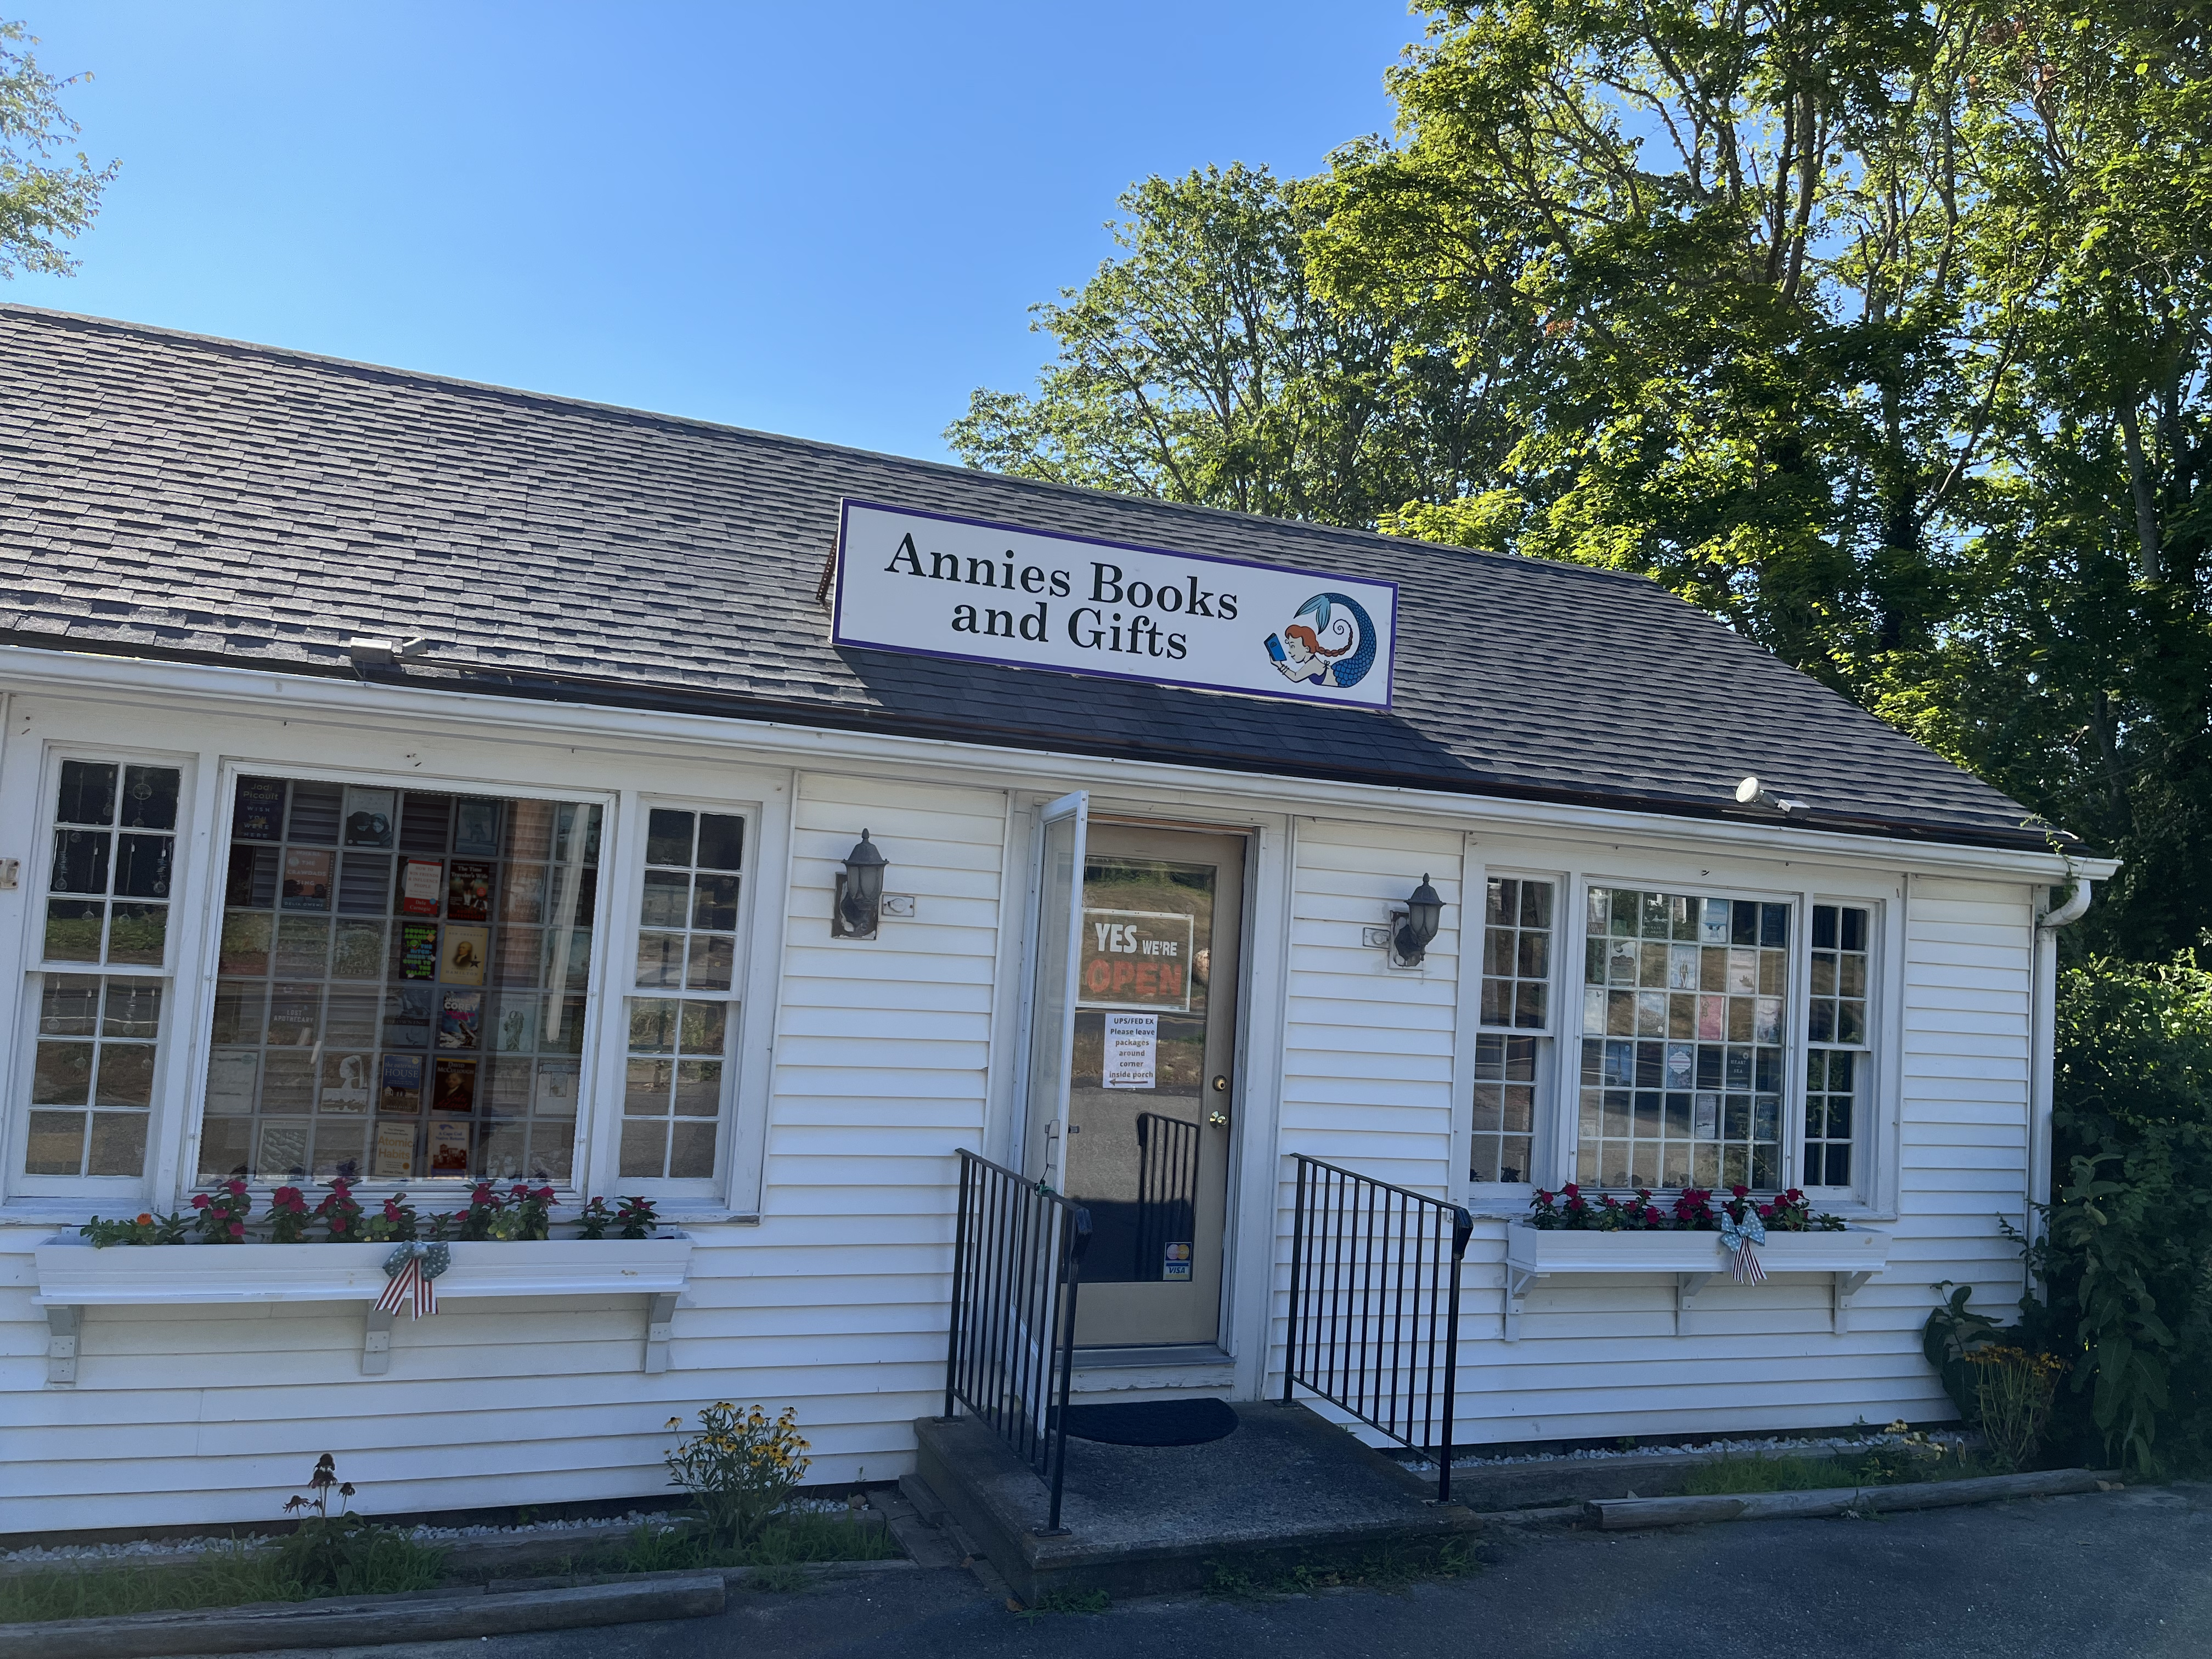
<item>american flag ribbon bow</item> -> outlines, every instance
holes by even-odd
[[[398,1246],[382,1264],[390,1281],[375,1305],[379,1310],[395,1316],[404,1308],[410,1311],[410,1317],[418,1318],[436,1313],[436,1300],[433,1280],[450,1267],[450,1250],[445,1243],[406,1243]]]
[[[1740,1224],[1723,1206],[1720,1217],[1721,1243],[1729,1252],[1732,1277],[1739,1283],[1764,1284],[1766,1277],[1753,1246],[1766,1242],[1766,1231],[1756,1210],[1747,1205],[1745,1217]]]

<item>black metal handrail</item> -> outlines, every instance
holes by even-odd
[[[1462,1262],[1473,1222],[1465,1208],[1298,1153],[1283,1399],[1288,1405],[1298,1384],[1439,1466],[1437,1500],[1449,1500]]]
[[[963,1147],[948,1340],[945,1417],[954,1416],[956,1401],[1005,1440],[1050,1486],[1049,1518],[1041,1534],[1060,1535],[1066,1437],[1064,1427],[1072,1379],[1077,1294],[1091,1226],[1085,1207]]]

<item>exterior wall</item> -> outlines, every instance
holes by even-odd
[[[578,745],[514,721],[396,736],[234,713],[218,721],[148,706],[128,712],[135,742],[251,757],[329,754],[337,744],[422,757],[423,775],[607,788],[758,802],[763,857],[749,872],[757,971],[746,992],[760,1158],[720,1209],[681,1217],[697,1245],[665,1374],[640,1372],[643,1313],[635,1297],[452,1303],[434,1320],[397,1327],[389,1375],[362,1376],[360,1310],[325,1304],[91,1310],[75,1387],[49,1387],[30,1248],[65,1223],[21,1211],[0,1213],[0,1532],[265,1520],[325,1449],[381,1512],[657,1495],[666,1418],[717,1399],[798,1404],[821,1480],[889,1479],[909,1466],[910,1419],[936,1408],[957,1146],[1004,1154],[1027,921],[1028,803],[1097,779],[975,751],[961,764],[797,763],[736,736]],[[1993,1306],[2017,1292],[2019,1262],[1995,1218],[2021,1216],[2027,1166],[2031,891],[2021,880],[1920,875],[1902,905],[1894,1077],[1900,1079],[1892,1267],[1860,1295],[1848,1335],[1829,1332],[1826,1280],[1714,1286],[1674,1337],[1670,1287],[1630,1277],[1547,1281],[1531,1294],[1517,1344],[1499,1340],[1506,1206],[1493,1199],[1468,1254],[1462,1443],[1820,1425],[1950,1414],[1917,1350],[1931,1282],[1969,1279]],[[1442,1195],[1463,1194],[1462,933],[1480,871],[1463,823],[1437,806],[1279,818],[1261,786],[1122,779],[1116,801],[1291,824],[1286,855],[1256,861],[1255,914],[1286,919],[1278,965],[1255,969],[1247,1035],[1280,1051],[1246,1067],[1241,1212],[1258,1216],[1276,1170],[1273,1226],[1243,1224],[1225,1334],[1247,1391],[1279,1372],[1291,1190],[1285,1153],[1303,1152]],[[12,850],[37,831],[25,744],[121,726],[116,708],[18,696],[0,769],[0,825]],[[831,939],[827,922],[837,863],[864,825],[888,845],[891,892],[915,895],[917,911],[867,944]],[[1426,872],[1445,900],[1444,927],[1419,971],[1396,970],[1358,939]],[[179,1018],[204,1021],[204,1006],[179,965]],[[1683,861],[1679,825],[1672,851],[1655,831],[1650,860]]]

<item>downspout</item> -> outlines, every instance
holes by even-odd
[[[2086,877],[2075,876],[2065,902],[2039,915],[2034,927],[2031,1020],[2029,1184],[2021,1232],[2032,1243],[2039,1237],[2043,1224],[2039,1207],[2050,1203],[2052,1176],[2052,1133],[2056,984],[2057,974],[2057,931],[2084,915],[2092,899],[2092,882]],[[2032,1294],[2037,1287],[2032,1275],[2027,1286]]]

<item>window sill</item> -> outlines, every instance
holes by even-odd
[[[1696,1297],[1729,1267],[1729,1257],[1717,1233],[1678,1231],[1632,1233],[1539,1229],[1518,1223],[1506,1229],[1505,1340],[1516,1340],[1526,1292],[1539,1279],[1562,1274],[1664,1274],[1675,1279],[1675,1334],[1684,1334],[1684,1317]],[[1757,1249],[1761,1266],[1768,1272],[1826,1274],[1831,1280],[1832,1329],[1838,1334],[1847,1331],[1850,1298],[1887,1265],[1891,1240],[1887,1231],[1849,1225],[1841,1232],[1772,1233]]]
[[[74,1383],[82,1310],[90,1307],[251,1305],[295,1302],[356,1302],[366,1316],[362,1370],[375,1376],[388,1369],[393,1317],[374,1306],[390,1282],[382,1265],[395,1248],[392,1243],[118,1246],[99,1250],[80,1238],[59,1234],[34,1250],[38,1304],[46,1310],[50,1329],[49,1382]],[[688,1282],[692,1240],[682,1233],[641,1240],[568,1240],[453,1243],[451,1265],[434,1283],[439,1301],[484,1297],[639,1294],[649,1297],[642,1370],[651,1372],[667,1370],[670,1326],[677,1300]]]

